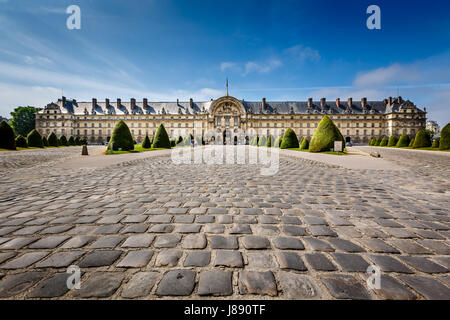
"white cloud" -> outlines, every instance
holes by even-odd
[[[235,68],[237,67],[237,63],[231,62],[223,62],[220,64],[220,68],[222,72],[226,71],[226,70]]]
[[[380,68],[367,72],[363,73],[359,73],[356,77],[354,81],[354,85],[358,87],[362,87],[383,86],[396,83],[400,84],[404,82],[416,82],[421,79],[420,72],[416,67],[412,66],[406,66],[398,64],[394,64],[387,67]]]
[[[302,63],[306,61],[317,62],[321,60],[321,57],[318,51],[309,47],[301,45],[296,45],[286,49],[283,51],[286,55],[295,60]]]
[[[244,71],[243,74],[244,76],[250,74],[248,73],[253,73],[266,74],[276,69],[282,65],[281,61],[275,58],[274,58],[262,63],[258,63],[251,61],[247,62],[244,67]]]

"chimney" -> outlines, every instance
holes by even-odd
[[[362,109],[366,109],[367,102],[367,98],[365,97],[361,99],[361,103]]]
[[[391,106],[392,104],[392,97],[389,97],[388,100],[388,105]]]
[[[385,99],[383,100],[384,104],[387,104],[389,102],[387,101],[389,100]]]
[[[179,104],[179,99],[177,97],[177,107]]]
[[[337,108],[340,108],[340,98],[337,98],[336,100],[336,104]]]
[[[106,108],[107,107],[111,106],[110,105],[110,99],[106,98],[105,101]]]
[[[353,101],[351,97],[349,98],[348,99],[348,108],[351,109],[352,107],[352,105]]]
[[[398,98],[398,102],[400,105],[403,101],[401,96],[399,96]]]
[[[266,110],[266,98],[262,98],[262,109],[265,110]]]
[[[308,103],[307,104],[308,108],[311,108],[312,106],[313,99],[312,98],[308,98]]]
[[[325,108],[326,98],[321,98],[320,102],[321,106],[321,109],[324,109]]]
[[[66,97],[64,96],[62,96],[62,107],[64,107],[66,103]]]
[[[134,110],[136,106],[136,99],[135,98],[131,98],[130,103],[131,101],[130,105],[131,103],[131,110]]]
[[[143,101],[143,108],[146,109],[148,108],[148,102],[147,98],[144,98]]]
[[[194,99],[190,98],[190,107],[193,108],[193,100]]]
[[[119,98],[117,98],[117,107],[119,107],[123,104],[121,104],[121,99]]]
[[[92,98],[92,110],[93,108],[94,110],[97,105],[97,99],[96,98]]]
[[[72,104],[75,105],[77,104],[76,99],[72,99]]]

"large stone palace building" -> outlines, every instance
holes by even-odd
[[[146,98],[139,102],[134,99],[123,101],[119,98],[115,101],[106,100],[101,102],[94,98],[89,102],[79,102],[74,99],[70,100],[64,97],[45,106],[36,116],[36,128],[42,134],[47,135],[52,131],[60,135],[85,137],[89,143],[103,143],[108,141],[117,122],[122,119],[127,123],[136,142],[141,142],[147,133],[152,138],[160,124],[164,124],[170,138],[185,137],[190,133],[197,137],[202,136],[206,142],[247,143],[252,135],[272,135],[276,137],[282,135],[287,128],[292,128],[299,137],[311,137],[323,116],[327,114],[339,128],[346,140],[356,143],[366,143],[373,137],[407,134],[412,136],[420,129],[425,128],[426,118],[426,107],[422,111],[409,100],[405,101],[400,97],[394,98],[390,97],[382,101],[369,101],[365,98],[355,102],[351,97],[346,101],[328,101],[324,98],[314,102],[312,98],[304,102],[289,101],[279,102],[269,102],[264,98],[258,102],[250,102],[227,95],[214,100],[203,102],[196,102],[191,99],[187,102],[149,102]],[[237,137],[242,137],[242,131],[245,141]]]

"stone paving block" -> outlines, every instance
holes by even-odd
[[[327,240],[331,245],[335,247],[336,250],[338,250],[346,252],[362,252],[366,251],[363,248],[348,240],[337,238],[331,238]]]
[[[450,296],[450,289],[439,282],[433,278],[416,275],[400,275],[399,278],[409,286],[413,288],[416,291],[427,299],[436,300],[448,300]]]
[[[218,296],[228,296],[233,293],[232,278],[232,272],[228,271],[212,270],[208,270],[206,271],[202,271],[199,276],[199,281],[198,294],[201,296],[207,295]]]
[[[445,242],[441,241],[426,239],[418,239],[417,242],[422,245],[439,254],[446,255],[450,255],[450,246],[448,246]]]
[[[80,268],[91,267],[95,267],[110,266],[119,258],[123,251],[113,250],[97,250],[92,252],[85,255],[78,265]]]
[[[399,261],[395,258],[387,255],[375,255],[371,254],[367,256],[379,267],[380,267],[381,271],[386,272],[411,273],[413,273],[408,267]]]
[[[73,295],[74,297],[85,298],[106,298],[111,296],[117,291],[121,284],[123,280],[125,275],[119,272],[95,272],[86,279],[82,279],[81,286],[80,290],[74,290]]]
[[[302,223],[302,222],[298,217],[290,216],[282,216],[280,218],[283,224],[292,225],[301,225]]]
[[[331,254],[336,261],[342,269],[343,271],[354,272],[366,272],[367,268],[370,265],[361,256],[357,254],[343,253],[333,253]]]
[[[191,294],[194,288],[195,284],[195,279],[196,273],[191,270],[172,270],[165,273],[157,288],[156,293],[159,296],[187,296]]]
[[[239,274],[239,288],[240,294],[256,294],[261,295],[278,296],[277,287],[275,279],[273,273],[270,271],[261,272],[251,271],[240,271]]]
[[[121,233],[144,233],[147,231],[148,227],[147,225],[143,224],[134,224],[129,226],[128,226],[121,230]]]
[[[435,257],[433,258],[436,262],[445,267],[448,269],[450,269],[450,256],[445,256],[441,257]],[[0,259],[1,261],[1,257]]]
[[[231,224],[233,221],[233,217],[228,215],[229,216],[225,215],[218,215],[220,216],[216,216],[217,223],[222,224]]]
[[[85,252],[83,251],[71,251],[69,252],[57,252],[51,255],[51,256],[40,262],[36,265],[36,268],[61,268],[70,266],[73,262],[77,260],[82,256],[83,256]]]
[[[122,225],[107,225],[99,227],[95,230],[94,234],[100,235],[109,234],[115,234],[119,232],[119,231],[122,227]]]
[[[322,294],[318,286],[314,282],[312,278],[305,275],[296,274],[289,272],[281,271],[278,273],[278,277],[281,291],[284,293],[283,298],[298,300],[301,299],[321,299]]]
[[[259,216],[259,219],[260,223],[265,224],[277,224],[278,222],[277,218],[275,217],[264,215],[263,216]]]
[[[73,237],[62,245],[61,248],[68,249],[82,248],[83,247],[94,240],[96,238],[92,236],[76,236],[74,237]]]
[[[10,260],[4,264],[0,266],[0,269],[20,269],[28,267],[33,264],[40,260],[49,254],[49,252],[35,251],[33,252],[26,253],[12,260]]]
[[[249,225],[245,224],[233,224],[233,225],[229,231],[230,234],[252,234],[252,231]]]
[[[187,249],[203,249],[205,248],[207,244],[206,237],[202,234],[191,234],[184,236],[184,237],[182,241],[182,248]]]
[[[114,248],[120,244],[125,238],[126,237],[120,236],[103,236],[99,238],[96,241],[90,245],[91,248]]]
[[[174,221],[176,223],[185,223],[190,224],[194,222],[195,216],[193,215],[184,215],[182,216],[175,216]],[[208,218],[212,218],[207,216],[206,216]],[[213,219],[215,218],[213,217],[212,217]]]
[[[233,236],[224,237],[226,236],[220,236],[212,235],[214,236],[209,236],[210,245],[212,249],[238,249],[239,247],[237,239],[237,237]]]
[[[315,238],[303,238],[310,247],[315,251],[334,252],[335,250],[328,242]]]
[[[243,267],[243,258],[241,252],[237,251],[225,250],[218,250],[216,253],[215,261],[214,262],[214,266],[239,267]]]
[[[10,252],[12,251],[8,252],[0,253],[0,264],[16,256],[17,253],[15,252]]]
[[[134,275],[131,279],[124,287],[120,295],[125,298],[130,298],[130,299],[143,297],[149,295],[153,287],[154,287],[159,276],[159,272],[139,272]]]
[[[149,228],[148,232],[155,233],[170,233],[174,230],[174,226],[169,224],[156,224]]]
[[[55,274],[48,278],[40,282],[27,296],[27,298],[53,298],[60,297],[66,294],[69,290],[67,286],[67,281],[70,275],[70,274],[64,272]]]
[[[313,236],[322,236],[337,237],[338,235],[332,230],[328,227],[324,225],[310,225],[312,226],[308,226],[308,228],[310,232]]]
[[[202,267],[208,265],[210,262],[210,257],[211,255],[209,251],[196,251],[194,252],[190,252],[187,256],[184,262],[184,267]]]
[[[128,252],[124,258],[117,264],[117,267],[136,268],[142,268],[146,266],[147,266],[153,255],[153,251],[151,250],[138,250],[136,251],[132,251]]]
[[[171,249],[160,251],[156,259],[155,265],[159,267],[162,266],[167,266],[172,267],[176,266],[183,253],[181,250]]]
[[[370,239],[360,239],[359,242],[363,245],[369,248],[372,252],[381,253],[394,253],[399,255],[400,251],[393,247],[389,245],[381,239],[372,238]]]
[[[278,252],[274,255],[276,255],[279,265],[281,269],[291,269],[299,271],[306,271],[307,269],[299,255],[293,252]]]
[[[0,282],[0,298],[6,298],[13,297],[25,291],[37,283],[46,276],[46,272],[30,271],[25,272],[16,274],[8,275]]]
[[[244,247],[245,248],[250,250],[253,249],[269,249],[270,247],[270,243],[268,239],[264,237],[256,236],[244,236],[242,239],[242,243]]]
[[[279,249],[284,250],[293,250],[291,249],[298,250],[304,250],[304,248],[303,244],[299,239],[292,237],[278,237],[273,240],[273,242],[274,246]]]
[[[339,299],[349,299],[366,300],[371,299],[370,295],[365,288],[361,283],[361,281],[350,275],[336,274],[325,275],[327,276],[320,277],[323,283],[329,291],[334,298]]]
[[[181,233],[199,233],[201,229],[202,226],[198,224],[187,224],[185,225],[179,225],[177,228],[176,232]]]
[[[185,208],[179,207],[177,208],[169,208],[167,211],[168,214],[178,215],[185,214],[188,212],[188,208]]]
[[[306,260],[312,267],[314,269],[318,271],[333,271],[337,270],[333,263],[323,254],[319,253],[313,253],[309,254],[305,255]]]
[[[251,268],[260,268],[267,269],[274,268],[278,267],[271,254],[262,251],[260,252],[248,252],[247,254],[248,262],[248,266]]]
[[[420,271],[426,273],[446,273],[450,272],[450,270],[440,265],[435,263],[424,257],[416,256],[403,256],[398,259],[400,259],[407,264]]]
[[[214,223],[215,221],[215,217],[213,216],[198,216],[196,221],[198,223],[203,223],[201,224],[208,223]]]
[[[406,286],[400,283],[400,282],[389,276],[381,273],[380,282],[380,289],[374,289],[377,295],[379,295],[382,299],[393,300],[414,300],[418,298],[414,293],[409,290]]]
[[[25,227],[18,230],[13,233],[15,235],[32,235],[36,233],[37,233],[45,228],[44,226],[28,226],[30,227]]]
[[[32,237],[17,237],[19,238],[15,238],[5,243],[0,246],[0,249],[20,249],[24,247],[29,244],[38,240],[38,238]]]
[[[171,248],[176,247],[181,240],[181,235],[175,234],[164,234],[166,235],[161,235],[157,236],[155,241],[153,245],[156,248]]]
[[[307,235],[306,229],[305,228],[291,225],[284,225],[282,228],[283,232],[288,235],[293,236],[303,236]]]
[[[148,220],[148,222],[153,223],[159,223],[166,224],[170,223],[173,219],[173,216],[171,215],[161,214],[163,215],[159,215],[151,216]]]
[[[70,236],[48,236],[37,241],[28,246],[29,248],[34,249],[51,249],[55,248],[61,244],[61,243],[70,238]]]
[[[152,235],[144,234],[141,234],[137,235],[133,235],[127,238],[123,244],[122,243],[121,247],[126,248],[148,248],[156,236]]]

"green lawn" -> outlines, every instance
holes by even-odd
[[[50,146],[48,147],[41,148],[35,147],[29,147],[27,148],[17,147],[16,150],[12,150],[0,148],[0,152],[3,151],[17,151],[26,150],[39,149],[37,150],[56,148],[74,147],[77,147],[75,146],[62,146],[56,147]],[[80,145],[79,147],[81,147]]]
[[[138,144],[137,143],[134,147],[134,150],[130,151],[112,151],[114,152],[109,151],[109,150],[104,153],[107,155],[114,155],[118,154],[135,153],[144,152],[160,150],[166,150],[163,148],[143,148],[142,145]]]
[[[404,147],[398,147],[392,146],[394,147],[382,146],[373,146],[373,147],[390,148],[402,149],[419,150],[433,151],[450,152],[450,149],[446,150],[441,150],[438,148],[426,147],[422,148]]]
[[[339,156],[343,155],[347,155],[347,152],[345,148],[344,151],[345,152],[339,152],[327,151],[319,152],[319,153],[335,155],[339,155]],[[293,148],[289,148],[286,150],[291,150],[305,152],[309,152],[309,150],[307,149]]]

